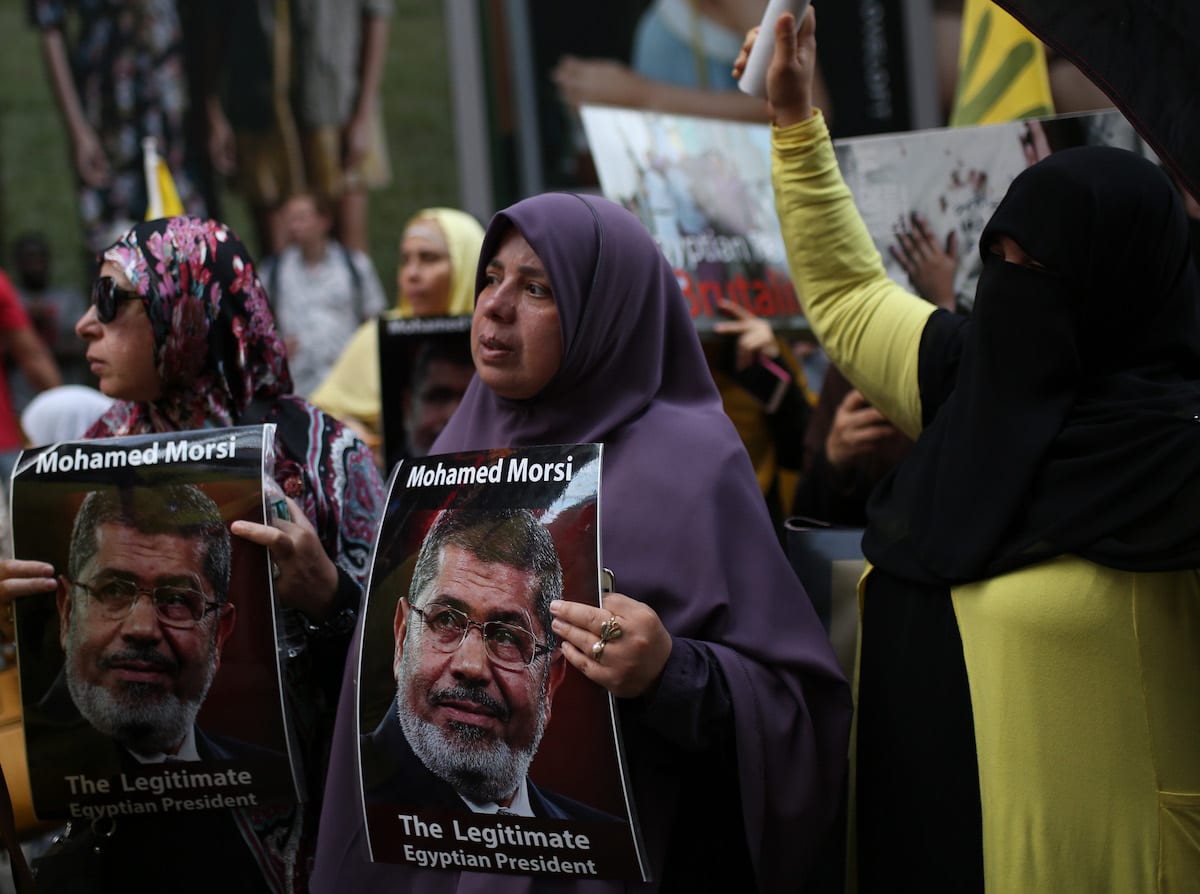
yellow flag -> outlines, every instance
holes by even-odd
[[[143,140],[144,171],[147,189],[147,207],[145,219],[149,220],[182,215],[184,211],[168,165],[158,154],[155,138],[146,136]]]
[[[988,0],[964,0],[958,82],[950,124],[954,126],[1002,122],[1054,114],[1044,49],[1041,42],[1012,17]]]

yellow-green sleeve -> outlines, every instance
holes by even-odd
[[[830,359],[877,409],[909,436],[915,437],[921,429],[921,407],[918,380],[918,356],[921,334],[935,307],[890,280],[839,170],[823,117],[817,111],[811,119],[785,128],[772,128],[772,159],[775,199],[793,281],[807,318]]]
[[[379,352],[376,321],[370,320],[359,327],[326,378],[311,396],[310,401],[319,408],[339,419],[345,420],[351,418],[360,420],[378,432],[381,412]]]

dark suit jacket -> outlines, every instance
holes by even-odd
[[[451,785],[433,774],[414,753],[401,727],[394,701],[376,730],[360,738],[364,795],[367,803],[386,803],[407,806],[417,810],[433,808],[470,813],[469,808]],[[528,784],[530,803],[536,817],[551,819],[620,822],[619,818],[567,797],[539,788],[529,779]]]
[[[175,894],[271,894],[272,890],[247,841],[244,824],[235,811],[224,809],[117,817],[112,837],[104,839],[103,856],[88,863],[88,871],[96,880],[97,890],[141,894],[171,891]],[[42,699],[25,712],[26,731],[34,745],[28,753],[31,778],[35,787],[35,808],[61,812],[73,797],[64,776],[64,768],[92,779],[111,779],[123,772],[137,771],[141,765],[124,749],[98,731],[79,714],[61,674]],[[197,751],[204,760],[286,761],[282,753],[248,743],[208,734],[196,728]]]
[[[110,738],[96,730],[81,714],[71,698],[64,674],[60,673],[41,700],[25,711],[24,722],[27,740],[33,746],[28,749],[28,761],[36,811],[43,816],[62,816],[73,795],[64,777],[64,772],[83,775],[91,779],[107,779],[142,766],[134,757]],[[285,768],[287,759],[283,753],[263,746],[205,732],[197,726],[195,730],[198,755],[205,761],[235,760],[266,768]]]

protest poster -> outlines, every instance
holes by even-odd
[[[273,425],[65,442],[24,451],[13,468],[11,502],[15,556],[52,564],[58,584],[56,592],[19,598],[15,604],[16,640],[26,748],[34,810],[41,819],[114,819],[122,816],[185,813],[295,801],[301,794],[291,757],[296,753],[285,715],[269,557],[265,549],[228,532],[232,520],[265,521],[264,480],[273,459]]]
[[[583,106],[581,116],[604,196],[623,205],[642,220],[672,265],[694,321],[702,335],[710,333],[714,323],[723,318],[716,304],[722,299],[745,306],[781,330],[807,328],[791,279],[774,206],[771,178],[769,130],[767,126],[598,106]]]
[[[959,309],[972,309],[976,282],[983,265],[978,246],[981,232],[1014,178],[1030,164],[1055,151],[1083,145],[1109,145],[1151,155],[1132,127],[1117,111],[1107,111],[966,127],[940,128],[906,133],[834,140],[839,167],[891,279],[912,288],[908,275],[890,250],[897,244],[896,229],[906,226],[914,213],[926,219],[944,245],[952,232],[957,234],[958,258],[953,285]]]
[[[645,879],[644,859],[624,761],[615,701],[566,662],[549,626],[549,602],[556,597],[600,605],[599,514],[600,444],[503,449],[432,456],[401,463],[393,473],[369,581],[358,670],[360,761],[363,804],[371,860],[439,868],[566,878]]]
[[[715,302],[722,298],[745,306],[783,332],[806,332],[801,300],[792,285],[772,193],[770,126],[588,105],[581,113],[603,192],[639,216],[672,264],[698,330],[704,337],[721,317]],[[907,273],[891,252],[899,228],[910,226],[913,213],[924,217],[942,241],[957,232],[957,262],[953,285],[959,307],[969,311],[981,265],[978,247],[981,230],[1016,175],[1040,156],[1076,145],[1113,145],[1153,157],[1131,125],[1115,110],[996,124],[842,138],[833,141],[839,166],[891,278],[910,286]]]
[[[403,459],[424,456],[457,407],[474,373],[470,344],[471,316],[399,318],[382,317],[377,321],[380,365],[381,423],[385,468],[390,469]]]

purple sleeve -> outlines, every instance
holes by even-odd
[[[653,694],[643,700],[642,720],[650,728],[675,745],[689,751],[704,751],[733,737],[732,706],[728,685],[713,652],[703,642],[677,637],[659,683]]]

